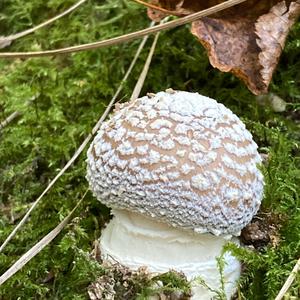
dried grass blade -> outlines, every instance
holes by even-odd
[[[58,225],[50,232],[44,237],[28,251],[9,268],[0,278],[0,286],[5,282],[17,272],[34,257],[48,245],[62,230],[68,223],[70,220],[73,214],[78,207],[82,202],[86,195],[89,190],[90,189],[87,189],[82,197],[77,204],[69,214],[64,218],[62,222]]]
[[[17,111],[14,112],[10,115],[3,121],[0,124],[0,130],[4,128],[6,126],[16,118],[21,115],[21,113]]]
[[[300,269],[300,258],[299,258],[293,269],[288,277],[286,281],[282,287],[280,291],[276,297],[275,300],[279,300],[283,299],[283,298],[288,290],[292,284],[296,277],[296,275]]]
[[[179,14],[174,11],[168,10],[166,9],[155,5],[141,0],[131,0],[137,3],[141,4],[149,8],[154,9],[160,11],[169,15],[180,16],[180,14]]]
[[[73,163],[81,153],[89,142],[93,136],[97,131],[102,123],[109,113],[118,96],[123,88],[124,83],[125,83],[129,76],[142,50],[147,40],[148,36],[145,36],[140,44],[134,57],[116,92],[110,102],[105,111],[92,130],[92,131],[86,138],[80,146],[72,157],[67,163],[64,167],[55,177],[49,184],[40,196],[36,200],[21,220],[14,229],[9,235],[0,247],[0,254],[5,247],[15,235],[18,231],[23,225],[29,217],[31,213],[43,197],[51,188],[55,183],[65,172]],[[153,26],[153,21],[150,26]]]
[[[4,37],[6,36],[0,36],[0,49],[4,48],[8,46],[15,40],[21,37],[23,37],[34,32],[39,29],[44,27],[50,24],[66,15],[70,13],[80,6],[82,4],[88,0],[80,0],[68,9],[63,12],[60,14],[40,24],[34,27],[18,33],[16,34],[11,35]]]
[[[147,58],[142,71],[139,77],[134,89],[130,98],[132,100],[137,99],[139,96],[145,81],[146,77],[148,73],[149,69],[152,59],[156,46],[158,39],[159,35],[159,31],[155,36],[151,47]]]
[[[89,189],[87,189],[81,199],[66,218],[56,227],[36,244],[28,251],[7,270],[0,278],[0,286],[17,272],[34,257],[48,245],[62,230],[66,226],[74,212],[81,203],[85,197]],[[159,34],[157,34],[154,40],[143,69],[136,84],[135,89],[138,97],[138,95],[146,77],[157,41]],[[122,84],[129,75],[146,41],[147,37],[145,37],[140,46],[127,72],[124,77],[120,86],[122,86]],[[113,104],[113,99],[118,97],[114,96],[110,104]],[[96,131],[99,121],[94,128]],[[118,89],[115,95],[118,93],[119,89]],[[109,111],[108,109],[105,111]],[[153,23],[150,24],[153,25]]]
[[[91,43],[75,46],[70,47],[44,51],[28,52],[12,52],[0,53],[0,58],[22,58],[35,57],[56,55],[60,54],[77,52],[81,51],[101,48],[118,44],[131,41],[138,38],[164,30],[173,28],[196,21],[198,19],[215,13],[226,9],[246,1],[248,0],[229,0],[227,1],[209,8],[176,20],[172,21],[145,29],[106,40]]]

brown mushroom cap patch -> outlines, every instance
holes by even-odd
[[[87,168],[87,177],[90,187],[97,199],[110,207],[128,210],[146,215],[173,226],[203,232],[210,232],[217,235],[225,233],[236,234],[250,221],[259,208],[263,193],[263,177],[256,165],[261,162],[255,142],[239,118],[223,105],[214,100],[195,93],[177,91],[175,92],[161,92],[155,95],[142,97],[119,106],[108,121],[103,124],[88,151]]]

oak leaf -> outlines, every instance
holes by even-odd
[[[231,72],[244,81],[250,91],[257,95],[267,93],[268,87],[279,60],[286,38],[291,27],[296,21],[300,14],[300,0],[295,1],[265,0],[250,0],[215,14],[209,17],[205,17],[192,23],[191,32],[198,38],[200,42],[207,50],[210,62],[212,66],[224,72]],[[223,2],[222,0],[152,0],[152,4],[163,8],[178,15],[184,16],[207,8]],[[150,18],[156,21],[164,17],[166,15],[158,10],[148,9],[148,14]]]

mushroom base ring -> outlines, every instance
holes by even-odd
[[[156,274],[168,272],[171,269],[183,272],[189,281],[192,281],[192,299],[197,300],[207,300],[217,295],[214,292],[210,291],[198,282],[196,278],[201,278],[212,290],[219,291],[221,286],[221,277],[216,258],[221,256],[223,247],[227,242],[235,240],[231,235],[225,235],[217,236],[207,233],[201,234],[176,228],[141,215],[123,210],[113,210],[114,217],[103,231],[100,240],[100,246],[103,259],[114,262],[117,261],[121,264],[135,270],[142,266],[147,266],[149,272]],[[236,282],[240,276],[241,268],[239,261],[228,253],[223,256],[225,263],[225,267],[222,275],[225,283],[225,293],[228,300],[236,290]]]

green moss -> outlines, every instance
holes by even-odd
[[[139,41],[118,46],[61,56],[23,60],[0,60],[0,120],[4,119],[16,109],[23,114],[0,132],[0,210],[0,243],[5,239],[28,208],[70,158],[96,122],[110,100],[133,56]],[[291,33],[270,89],[288,102],[288,110],[280,114],[272,112],[271,108],[259,106],[254,97],[232,74],[223,74],[211,67],[203,50],[186,26],[162,33],[144,88],[143,93],[171,88],[199,92],[219,100],[241,117],[252,133],[262,152],[270,154],[270,161],[263,170],[266,180],[265,198],[263,202],[263,212],[282,214],[280,244],[275,248],[270,245],[259,252],[253,252],[243,249],[231,249],[246,265],[240,287],[241,299],[274,299],[300,253],[300,199],[300,149],[299,103],[300,95],[300,27],[297,23]],[[72,221],[58,237],[27,265],[0,288],[0,299],[87,299],[87,286],[106,271],[89,256],[93,241],[99,237],[101,228],[109,216],[109,210],[88,194]],[[9,51],[28,51],[38,49],[51,49],[103,39],[146,27],[149,23],[143,8],[126,1],[109,0],[109,1],[89,1],[72,13],[48,27],[14,42]],[[0,273],[4,272],[15,260],[58,224],[82,196],[87,186],[85,178],[85,154],[83,154],[55,185],[33,212],[31,218],[0,255]],[[0,4],[0,35],[6,35],[24,30],[49,18],[72,5],[74,1],[51,0],[13,1],[3,0]],[[146,56],[146,50],[142,55],[120,98],[128,99]],[[164,282],[164,286],[173,289],[189,287],[169,275],[159,279]],[[298,297],[300,284],[299,277],[290,290],[290,295]],[[148,288],[146,282],[144,288],[137,290],[141,298]]]

